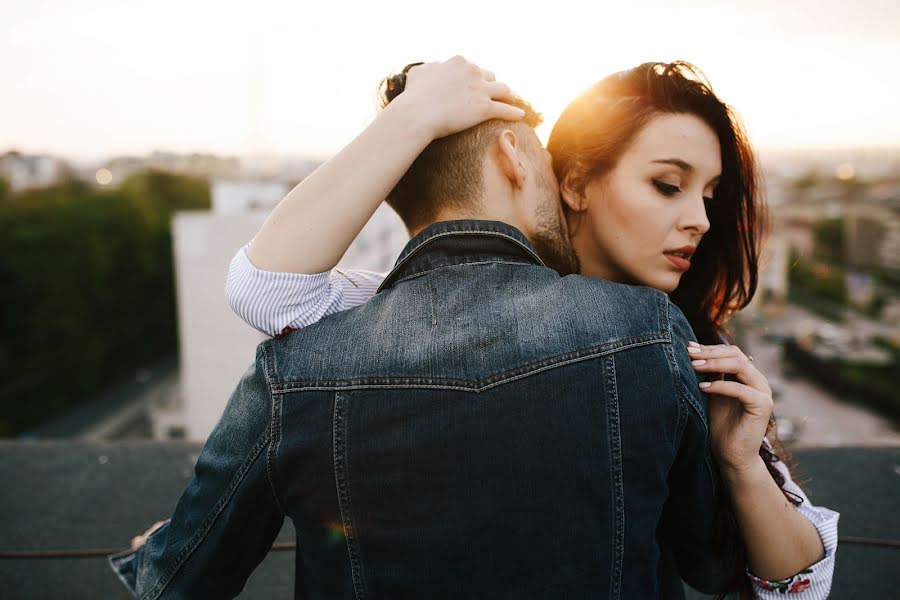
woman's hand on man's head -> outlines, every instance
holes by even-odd
[[[426,63],[410,68],[406,76],[405,89],[391,101],[386,110],[408,110],[410,115],[420,120],[421,125],[436,139],[462,131],[490,119],[519,120],[525,116],[525,111],[506,102],[516,97],[508,85],[497,81],[493,73],[480,67],[460,56],[456,56],[444,62]]]

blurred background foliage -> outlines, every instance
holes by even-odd
[[[170,222],[173,211],[210,209],[210,188],[205,178],[147,170],[132,175],[117,186],[100,189],[71,178],[49,187],[14,191],[0,178],[0,278],[5,292],[0,294],[0,437],[15,436],[38,422],[90,398],[127,373],[177,351],[175,293]]]

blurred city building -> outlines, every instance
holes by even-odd
[[[173,237],[177,292],[181,391],[176,402],[153,413],[154,436],[158,438],[184,436],[193,440],[204,440],[215,425],[234,387],[255,357],[255,346],[266,337],[247,325],[232,312],[225,299],[224,288],[229,263],[237,251],[252,238],[271,210],[290,190],[289,184],[278,181],[244,180],[213,180],[212,185],[212,210],[207,213],[178,213],[173,220]],[[409,238],[396,213],[382,204],[340,262],[341,267],[388,271]]]
[[[147,156],[126,156],[116,157],[104,162],[101,166],[109,171],[112,177],[106,183],[115,184],[125,179],[131,174],[150,169],[209,178],[226,177],[231,177],[240,171],[240,161],[235,157],[221,157],[216,155],[200,153],[180,154],[169,152],[156,151]]]
[[[0,156],[0,176],[8,182],[11,189],[15,191],[33,187],[43,187],[51,185],[64,177],[73,173],[72,167],[63,159],[47,155],[24,154],[16,151],[9,151]]]

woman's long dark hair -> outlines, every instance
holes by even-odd
[[[663,114],[690,114],[699,117],[716,133],[721,147],[722,173],[707,214],[710,225],[691,260],[692,265],[669,297],[684,313],[702,344],[718,344],[729,337],[724,327],[728,317],[748,304],[756,291],[762,241],[767,230],[767,218],[756,159],[740,121],[732,108],[718,99],[702,72],[690,63],[678,61],[671,63],[645,63],[635,68],[609,76],[590,88],[567,107],[554,126],[547,147],[552,156],[554,172],[561,184],[565,181],[573,190],[582,191],[587,183],[609,173],[640,130],[656,116]],[[719,507],[721,549],[729,579],[729,590],[751,598],[752,589],[745,574],[746,552],[728,494],[723,494]],[[800,499],[784,489],[784,478],[774,465],[780,459],[774,448],[762,444],[759,451],[770,473],[790,502],[798,504]],[[769,439],[778,444],[770,422]]]

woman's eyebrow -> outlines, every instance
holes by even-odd
[[[694,170],[693,166],[686,162],[680,159],[674,158],[667,158],[665,159],[658,159],[651,161],[652,163],[669,164],[676,166],[686,172],[693,172]]]
[[[651,163],[666,164],[670,164],[679,168],[687,173],[693,173],[695,169],[692,165],[681,159],[675,158],[666,158],[664,159],[660,159],[652,160]],[[722,175],[718,175],[711,179],[709,183],[717,183],[721,176]]]

